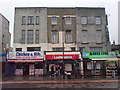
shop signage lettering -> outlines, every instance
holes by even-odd
[[[8,57],[8,59],[43,59],[44,57],[44,53],[42,52],[38,52],[34,51],[32,52],[9,52]]]
[[[28,53],[24,53],[26,52],[20,53],[19,52],[15,54],[17,55],[15,56],[37,56],[42,54],[38,52]]]
[[[53,58],[58,59],[63,59],[63,56],[56,56]],[[71,58],[72,60],[72,56],[64,56],[64,59]]]
[[[66,53],[63,58],[63,55],[46,55],[46,60],[57,60],[68,59],[72,59],[70,60],[75,59],[80,59],[79,54],[70,54],[66,55]]]

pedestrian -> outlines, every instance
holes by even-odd
[[[51,77],[54,77],[54,66],[51,66]]]
[[[115,78],[115,70],[112,70],[112,78]]]
[[[76,72],[77,70],[76,74],[76,78],[79,77],[80,71],[78,67],[77,69]]]
[[[60,75],[63,74],[62,71],[62,66],[59,66],[60,71]]]

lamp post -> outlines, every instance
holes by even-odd
[[[62,47],[63,51],[62,49],[63,53],[63,69],[62,67],[63,71],[63,79],[65,79],[64,70],[65,69],[64,66],[64,35],[65,37],[64,32],[64,25],[63,27],[64,24],[63,23],[64,17],[62,17]]]

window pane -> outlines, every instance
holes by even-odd
[[[27,47],[27,51],[41,51],[41,47]]]
[[[102,34],[101,30],[97,30],[96,33],[96,43],[102,43]]]
[[[51,17],[51,24],[55,24],[56,26],[57,22],[57,17]]]
[[[22,48],[16,48],[16,51],[22,51]]]
[[[82,43],[88,43],[88,35],[87,30],[82,30]]]
[[[26,17],[24,15],[22,18],[22,25],[25,25],[26,23]]]
[[[28,16],[28,24],[34,24],[34,17],[32,16]]]
[[[97,24],[101,24],[101,18],[99,17],[95,17],[95,23]]]
[[[67,24],[71,24],[71,17],[66,17],[65,20],[66,25]]]
[[[71,43],[72,41],[72,31],[70,30],[66,30],[66,39],[65,37],[66,43]]]
[[[22,30],[22,36],[21,40],[22,38],[21,43],[24,44],[25,44],[25,30]]]
[[[27,37],[27,43],[29,44],[33,44],[33,30],[28,30]]]
[[[39,42],[39,30],[36,30],[36,36],[35,36],[36,38],[35,41],[37,45]]]
[[[76,51],[76,48],[75,47],[71,47],[71,51]]]
[[[36,16],[36,25],[39,25],[39,16]]]
[[[52,30],[52,43],[58,43],[58,31],[56,30]]]
[[[87,17],[86,16],[82,16],[81,19],[81,24],[87,24]]]
[[[52,48],[53,51],[63,51],[63,48],[59,47],[61,48]]]

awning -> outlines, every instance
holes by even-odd
[[[32,63],[39,62],[43,62],[43,59],[8,59],[8,62],[21,63],[27,63],[25,62]]]
[[[113,57],[109,58],[89,58],[92,60],[101,60],[114,61],[118,61],[118,58],[116,57]]]

